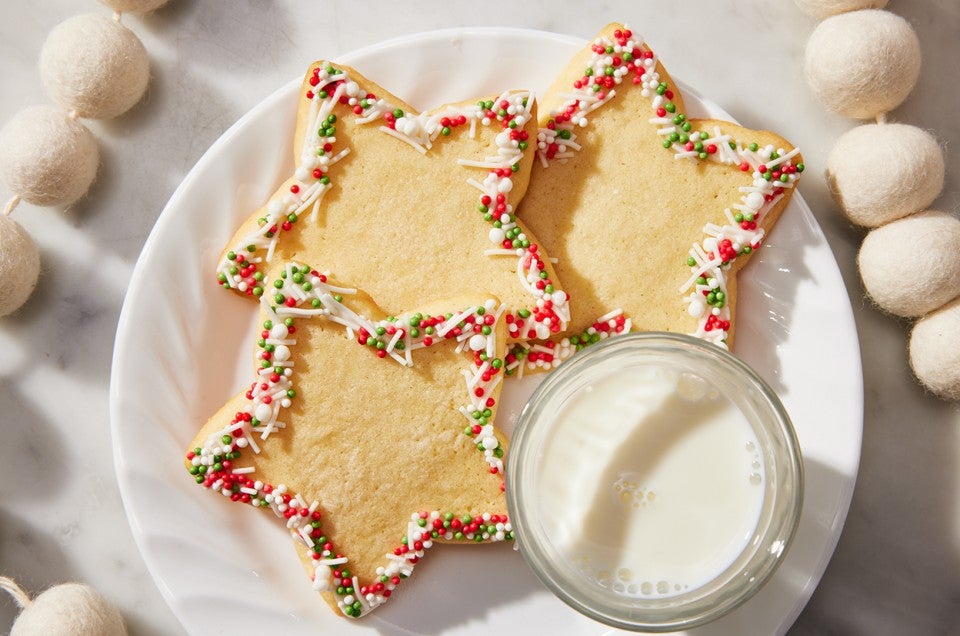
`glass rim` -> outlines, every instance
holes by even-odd
[[[712,621],[732,611],[754,596],[770,578],[783,560],[796,533],[802,509],[804,476],[802,456],[797,436],[787,412],[775,391],[746,363],[727,350],[694,336],[665,332],[633,332],[606,339],[579,352],[546,377],[521,410],[512,439],[505,472],[507,507],[521,554],[541,582],[564,602],[586,616],[610,626],[629,630],[659,632],[690,628]],[[773,457],[776,483],[771,511],[765,519],[763,511],[753,536],[762,539],[748,544],[733,563],[706,584],[681,594],[655,598],[632,599],[614,593],[601,600],[595,584],[575,575],[550,559],[550,541],[539,529],[531,509],[523,500],[524,483],[535,483],[536,453],[543,444],[548,423],[537,418],[553,397],[567,396],[565,389],[576,390],[575,381],[579,374],[622,350],[638,350],[697,358],[727,371],[737,384],[755,389],[761,413],[754,417],[744,413],[757,436],[765,457]],[[750,577],[738,576],[744,568],[749,568]],[[746,556],[746,560],[738,570],[730,570]],[[767,510],[769,494],[765,494],[763,510]],[[761,431],[771,438],[761,439]],[[712,587],[705,593],[696,593]]]

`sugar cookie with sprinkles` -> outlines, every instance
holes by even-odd
[[[691,333],[728,348],[733,342],[737,273],[751,252],[757,249],[786,206],[804,166],[798,150],[775,133],[750,130],[726,121],[689,119],[680,90],[643,39],[624,25],[610,24],[574,58],[540,101],[541,125],[537,140],[538,150],[529,188],[518,213],[556,260],[556,272],[570,296],[571,319],[565,336],[546,343],[515,346],[508,360],[509,373],[540,367],[550,368],[579,349],[606,336],[633,329]]]
[[[295,170],[268,202],[240,227],[221,256],[216,273],[219,285],[256,298],[267,291],[262,280],[274,276],[277,264],[293,259],[323,264],[368,292],[385,311],[397,312],[431,298],[451,297],[468,289],[492,292],[510,309],[509,335],[512,339],[545,338],[564,330],[568,318],[567,295],[560,289],[548,256],[513,211],[526,190],[534,155],[537,125],[535,97],[528,91],[514,91],[417,113],[415,109],[350,67],[317,61],[307,71],[300,91],[294,146]]]
[[[263,509],[287,527],[314,586],[337,612],[348,617],[361,617],[386,602],[433,545],[449,543],[490,543],[514,538],[505,507],[502,473],[506,440],[493,424],[503,376],[506,335],[505,308],[496,298],[464,296],[396,315],[387,315],[363,292],[337,284],[325,274],[298,262],[285,262],[260,298],[261,331],[257,337],[254,382],[220,409],[198,433],[185,457],[185,467],[198,484],[238,504]]]

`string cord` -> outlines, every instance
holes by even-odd
[[[19,608],[23,609],[30,605],[32,602],[29,596],[14,580],[4,576],[0,576],[0,588],[8,593],[14,600],[19,607]]]
[[[3,213],[5,216],[9,216],[17,206],[21,200],[19,195],[14,195],[8,202],[4,208]]]

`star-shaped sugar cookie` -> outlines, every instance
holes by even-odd
[[[271,511],[289,530],[305,568],[328,602],[344,615],[358,618],[384,603],[430,548],[437,543],[482,543],[512,539],[512,531],[505,512],[502,474],[505,439],[493,425],[502,378],[506,331],[503,305],[488,296],[466,296],[388,317],[364,292],[333,283],[326,275],[299,263],[285,262],[260,300],[262,329],[257,342],[254,381],[213,416],[191,444],[185,465],[199,484],[238,503]]]
[[[538,136],[538,156],[520,215],[556,260],[556,271],[571,299],[568,338],[531,347],[517,347],[512,356],[526,356],[526,367],[551,367],[579,348],[608,335],[631,329],[691,333],[725,347],[732,344],[737,271],[758,247],[787,204],[803,166],[797,148],[773,133],[746,129],[730,122],[688,119],[679,89],[643,39],[622,25],[611,24],[577,55],[541,100],[541,129]]]
[[[281,185],[274,197],[239,228],[219,262],[217,276],[221,285],[255,297],[265,293],[263,278],[272,278],[278,263],[291,259],[320,264],[368,292],[385,311],[396,312],[422,303],[425,298],[449,298],[469,289],[486,291],[498,297],[510,310],[509,335],[512,339],[551,336],[567,326],[567,297],[556,283],[549,257],[513,212],[526,189],[535,152],[536,104],[530,92],[514,91],[417,113],[412,107],[349,67],[316,61],[307,72],[301,88],[294,147],[295,173]]]

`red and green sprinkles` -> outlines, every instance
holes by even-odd
[[[387,565],[377,568],[375,579],[362,583],[346,566],[349,559],[338,551],[322,529],[319,502],[306,503],[300,495],[288,493],[286,485],[270,485],[251,476],[255,468],[235,465],[247,448],[259,453],[256,437],[266,441],[270,434],[286,426],[279,417],[298,395],[294,387],[292,348],[296,345],[297,319],[319,317],[343,325],[352,338],[381,358],[389,356],[404,365],[413,364],[409,352],[446,340],[456,340],[458,352],[468,348],[473,354],[471,369],[463,371],[468,391],[468,404],[458,409],[474,424],[464,432],[474,439],[492,474],[503,474],[503,447],[491,423],[496,402],[492,396],[503,375],[505,361],[496,356],[496,325],[505,310],[492,301],[442,316],[414,313],[373,322],[343,304],[344,295],[353,295],[357,290],[333,285],[326,275],[303,264],[289,263],[269,286],[258,276],[260,300],[269,317],[264,321],[257,342],[258,377],[244,394],[249,403],[236,413],[228,425],[210,436],[204,445],[187,452],[188,471],[197,483],[234,501],[270,510],[285,520],[289,532],[308,549],[315,565],[314,589],[332,591],[343,614],[358,618],[386,601],[436,540],[463,542],[493,542],[513,539],[513,532],[506,515],[486,513],[479,515],[427,512],[414,513],[397,548],[385,555]]]
[[[588,115],[615,97],[617,88],[627,80],[650,100],[651,116],[648,120],[662,138],[663,147],[675,153],[675,158],[717,162],[736,166],[752,176],[752,183],[741,188],[741,200],[725,210],[726,224],[709,224],[704,229],[705,239],[691,248],[686,264],[692,276],[680,290],[690,314],[699,320],[695,335],[725,347],[731,319],[725,273],[736,259],[758,248],[765,234],[759,222],[778,202],[787,188],[792,188],[804,167],[802,163],[793,163],[792,159],[799,154],[798,148],[789,151],[733,139],[716,128],[698,131],[674,102],[675,91],[656,71],[656,55],[627,28],[615,30],[612,38],[599,37],[591,44],[592,56],[581,77],[575,80],[563,103],[538,133],[537,154],[544,167],[552,160],[571,158],[582,147],[577,143],[576,129],[588,126]],[[558,345],[552,343],[514,346],[507,369],[544,367],[549,369],[579,349],[603,337],[594,324],[594,332],[565,339]]]
[[[522,286],[535,298],[529,312],[534,316],[525,330],[521,329],[526,318],[511,323],[509,335],[513,338],[537,337],[545,338],[564,329],[569,318],[567,298],[544,273],[545,265],[537,253],[537,248],[518,226],[507,196],[513,187],[512,176],[520,170],[520,162],[529,145],[528,133],[523,128],[532,119],[530,94],[525,92],[509,93],[462,108],[448,107],[440,113],[413,115],[360,88],[346,71],[329,64],[313,67],[304,96],[311,105],[300,160],[288,192],[275,196],[267,205],[266,213],[258,219],[258,228],[242,240],[219,264],[217,276],[219,285],[257,298],[264,293],[262,263],[269,262],[283,233],[291,230],[308,209],[316,220],[323,195],[331,188],[330,168],[349,152],[349,148],[338,149],[336,136],[338,116],[351,115],[361,124],[378,123],[381,131],[402,141],[425,154],[439,137],[449,137],[455,129],[468,126],[471,137],[475,136],[477,125],[489,126],[497,124],[503,129],[496,137],[496,155],[480,161],[460,159],[458,165],[488,170],[482,183],[472,178],[466,181],[481,191],[478,206],[490,227],[489,237],[496,247],[485,252],[490,256],[510,255],[518,260],[517,271]]]
[[[573,335],[557,340],[549,340],[531,343],[521,341],[514,344],[506,357],[508,377],[517,374],[521,378],[525,368],[548,371],[561,363],[578,351],[609,337],[630,331],[632,324],[631,320],[623,314],[622,310],[617,309],[599,318],[579,335]]]
[[[342,612],[349,617],[359,617],[387,601],[402,581],[410,576],[415,566],[435,541],[470,542],[495,542],[513,540],[513,529],[506,515],[485,513],[478,515],[431,512],[419,512],[411,515],[406,534],[392,552],[385,555],[388,564],[378,567],[372,580],[361,584],[360,579],[347,568],[348,558],[338,551],[321,526],[322,514],[316,501],[308,506],[299,494],[290,494],[285,485],[274,486],[252,478],[248,474],[253,469],[233,468],[233,462],[242,456],[243,437],[225,433],[219,440],[219,445],[210,443],[187,453],[186,457],[197,483],[234,501],[260,508],[268,508],[285,521],[292,536],[307,549],[314,563],[313,588],[319,591],[332,591]]]

